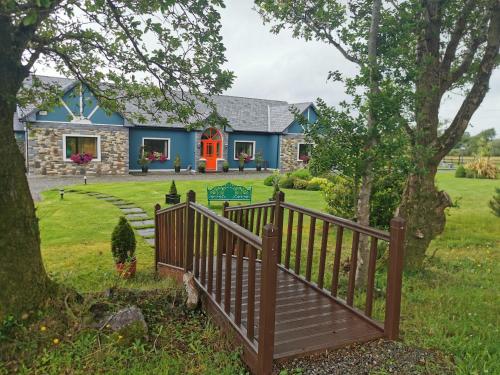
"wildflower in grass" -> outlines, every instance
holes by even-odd
[[[53,340],[53,344],[56,345],[57,345],[61,342],[60,341],[58,338],[54,338]]]
[[[122,337],[124,336],[120,335],[118,336],[118,340],[120,340],[124,338]]]
[[[47,327],[45,326],[41,326],[40,329],[40,331],[45,332],[47,329]]]

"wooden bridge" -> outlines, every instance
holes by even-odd
[[[283,201],[285,196],[281,191],[276,200],[265,203],[231,207],[224,203],[222,216],[195,202],[195,193],[190,191],[185,202],[163,209],[158,204],[155,208],[156,239],[155,263],[158,274],[173,276],[180,279],[185,272],[192,272],[197,285],[202,292],[203,306],[222,329],[232,331],[237,342],[243,346],[243,358],[254,374],[271,374],[274,360],[283,360],[384,337],[391,339],[398,339],[403,259],[404,221],[399,218],[392,219],[389,233]],[[357,285],[358,248],[361,241],[368,241],[370,250],[366,285]],[[382,324],[371,316],[375,314],[381,317]]]

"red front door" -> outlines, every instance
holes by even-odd
[[[203,142],[203,155],[206,160],[206,170],[209,171],[213,171],[217,170],[217,153],[216,146],[217,148],[216,142],[210,140],[206,140],[204,141]]]

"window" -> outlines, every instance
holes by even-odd
[[[143,145],[145,153],[149,154],[153,153],[153,154],[158,156],[158,160],[162,154],[167,160],[170,159],[170,139],[166,138],[143,138]]]
[[[243,153],[247,155],[249,158],[253,160],[254,158],[255,141],[235,141],[234,144],[234,159],[237,160],[239,159],[239,155]]]
[[[101,157],[100,152],[100,136],[73,135],[64,135],[63,141],[64,153],[64,161],[70,161],[71,156],[75,154],[82,154],[86,153],[91,154],[93,159],[99,162]]]
[[[308,162],[312,155],[313,144],[305,143],[299,143],[297,147],[298,147],[297,157],[297,161],[302,161],[306,163]]]

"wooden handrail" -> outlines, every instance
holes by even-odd
[[[262,239],[244,228],[236,224],[230,220],[217,214],[209,209],[197,203],[190,202],[188,207],[192,207],[195,211],[200,213],[204,216],[209,218],[222,227],[226,230],[239,238],[243,239],[246,243],[257,249],[262,249]]]
[[[260,208],[266,207],[270,207],[276,204],[275,201],[271,201],[267,202],[259,203],[245,205],[233,206],[228,206],[224,209],[227,211],[236,211],[245,209]]]
[[[388,232],[380,230],[367,226],[365,226],[349,220],[321,212],[286,202],[282,202],[281,205],[282,207],[290,209],[294,211],[308,215],[327,222],[341,226],[366,235],[373,236],[386,241],[390,241],[390,235]]]
[[[165,208],[155,211],[156,215],[168,212],[177,210],[178,209],[183,208],[186,206],[186,202],[181,202]]]

